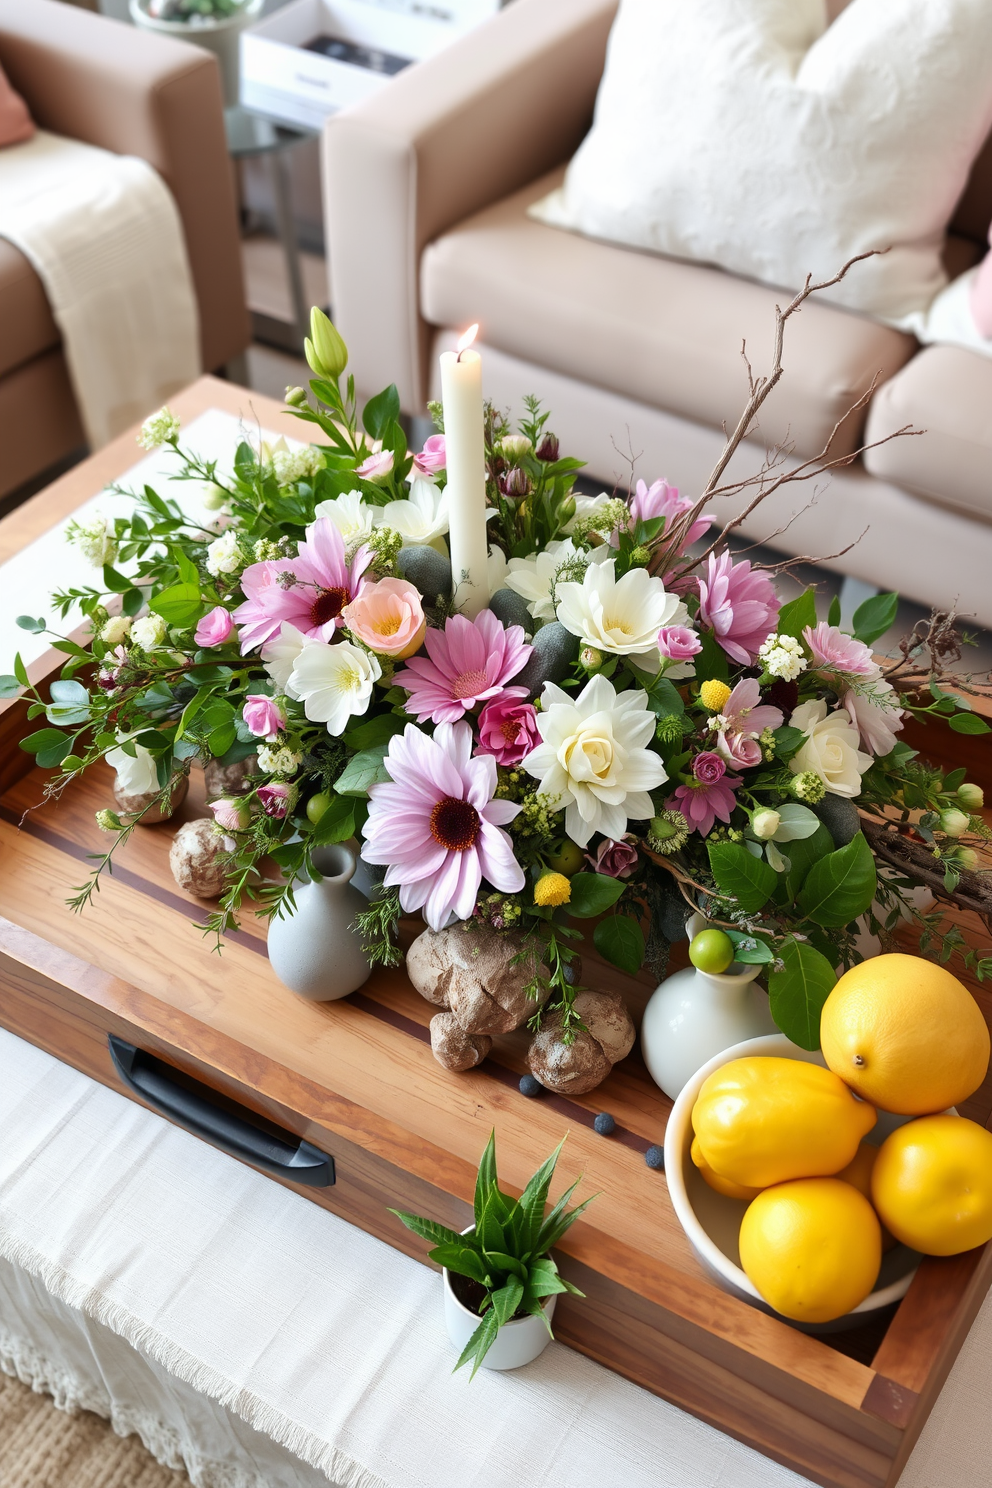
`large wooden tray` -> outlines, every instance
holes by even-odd
[[[672,1210],[664,1177],[644,1164],[647,1146],[662,1143],[670,1103],[652,1083],[637,1050],[589,1097],[525,1099],[517,1089],[526,1039],[518,1033],[498,1040],[479,1070],[453,1076],[433,1061],[426,1028],[433,1009],[415,994],[401,973],[377,973],[357,995],[332,1005],[305,1004],[279,984],[267,964],[264,927],[250,918],[218,956],[196,928],[205,906],[177,889],[168,867],[169,825],[137,831],[90,908],[73,916],[63,901],[107,842],[95,825],[94,811],[110,802],[110,772],[96,772],[57,804],[38,809],[45,777],[15,745],[25,727],[23,704],[7,703],[0,713],[0,1024],[128,1095],[109,1054],[108,1034],[136,1046],[217,1092],[222,1102],[307,1141],[335,1159],[335,1185],[295,1190],[422,1261],[425,1249],[388,1213],[388,1205],[416,1210],[460,1228],[468,1221],[476,1163],[492,1126],[498,1133],[501,1172],[516,1189],[567,1131],[562,1182],[581,1171],[600,1196],[565,1240],[561,1268],[588,1296],[560,1299],[555,1328],[558,1338],[828,1488],[881,1488],[895,1483],[992,1279],[992,1245],[949,1260],[925,1259],[903,1302],[885,1320],[850,1334],[811,1338],[720,1291],[702,1274]],[[584,980],[620,986],[637,1018],[650,988],[588,959]],[[966,1114],[986,1124],[992,1111],[991,1081],[966,1106]],[[202,777],[196,773],[180,819],[203,814]],[[614,1114],[617,1132],[600,1138],[591,1124],[600,1109]],[[974,750],[972,776],[988,775],[987,748]],[[37,680],[58,669],[51,656],[33,667]],[[974,995],[992,1022],[992,998],[976,986]],[[981,929],[962,921],[981,943]]]

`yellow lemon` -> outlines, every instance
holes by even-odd
[[[881,1146],[872,1177],[872,1200],[882,1220],[897,1239],[912,1248],[928,1254],[948,1256],[979,1246],[992,1239],[992,1133],[972,1121],[954,1115],[933,1115],[912,1121],[894,1131]]]
[[[879,1148],[866,1141],[862,1141],[851,1163],[836,1174],[837,1179],[850,1184],[867,1199],[872,1203],[871,1182],[872,1173],[878,1156]],[[882,1242],[883,1252],[892,1249],[897,1242],[892,1234],[883,1225],[882,1230]]]
[[[821,1047],[828,1066],[870,1103],[897,1114],[920,1115],[941,1111],[966,1099],[982,1083],[989,1065],[990,1035],[982,1014],[968,990],[944,968],[919,957],[891,953],[867,960],[842,975],[829,995],[821,1012]]]
[[[691,1159],[708,1185],[717,1192],[731,1198],[742,1200],[752,1200],[762,1189],[738,1184],[716,1173],[705,1160],[700,1149],[698,1138],[694,1138],[690,1150]]]
[[[741,1267],[764,1299],[779,1313],[798,1322],[828,1322],[853,1310],[875,1287],[881,1260],[881,1233],[878,1219],[869,1202],[852,1186],[835,1178],[811,1178],[782,1183],[757,1195],[746,1212],[740,1230]]]
[[[692,1124],[704,1160],[716,1173],[746,1187],[764,1188],[793,1178],[832,1175],[852,1161],[861,1138],[876,1124],[875,1108],[857,1099],[841,1079],[820,1066],[785,1058],[755,1056],[733,1060],[714,1072],[703,1083],[692,1111]]]

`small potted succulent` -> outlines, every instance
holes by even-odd
[[[132,22],[139,28],[161,32],[200,45],[217,56],[222,76],[225,107],[233,107],[239,103],[240,57],[240,33],[260,15],[265,0],[128,0]]]
[[[584,1294],[560,1276],[550,1252],[593,1198],[568,1211],[568,1203],[581,1178],[574,1181],[545,1215],[549,1190],[563,1141],[531,1178],[519,1200],[509,1197],[498,1187],[494,1131],[480,1161],[474,1203],[475,1224],[461,1234],[425,1218],[391,1209],[407,1228],[434,1245],[428,1257],[443,1267],[445,1321],[452,1341],[460,1351],[455,1370],[472,1361],[472,1378],[480,1366],[500,1370],[517,1368],[537,1358],[552,1337],[551,1322],[558,1293]]]

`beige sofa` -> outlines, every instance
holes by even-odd
[[[569,451],[586,457],[591,476],[607,484],[630,479],[629,449],[646,480],[662,476],[690,492],[701,489],[723,443],[722,423],[735,423],[746,398],[741,339],[759,371],[770,360],[776,290],[712,269],[587,239],[533,222],[525,209],[556,182],[590,123],[616,0],[517,0],[441,55],[407,70],[372,99],[328,121],[324,138],[325,205],[335,318],[350,348],[358,386],[367,393],[395,380],[406,412],[419,415],[438,388],[437,355],[467,323],[481,322],[486,394],[500,405],[519,408],[522,395],[534,391],[553,411],[553,425]],[[762,411],[761,441],[791,445],[794,461],[819,453],[836,419],[880,377],[869,411],[848,419],[833,446],[839,454],[911,422],[927,433],[883,445],[843,472],[819,478],[812,507],[810,487],[788,487],[765,504],[743,530],[756,539],[776,533],[773,544],[786,553],[828,556],[869,531],[832,567],[925,604],[960,603],[961,611],[992,627],[992,360],[952,347],[919,350],[913,338],[856,314],[813,302],[789,325],[784,378]],[[947,254],[953,274],[982,256],[992,212],[992,143],[990,139],[955,214]],[[739,451],[732,472],[756,470],[764,452],[753,443]]]
[[[217,61],[200,48],[152,35],[53,0],[0,0],[0,62],[40,127],[117,152],[140,156],[157,169],[174,195],[183,225],[200,315],[202,366],[211,371],[243,353],[251,337],[243,286],[236,201],[225,136]],[[84,437],[55,323],[40,280],[25,256],[0,236],[0,498],[84,445]]]

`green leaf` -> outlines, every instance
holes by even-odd
[[[812,1050],[819,1048],[820,1012],[836,980],[836,974],[829,961],[809,944],[790,937],[784,942],[780,952],[783,969],[771,973],[768,978],[770,1012],[776,1024],[783,1033],[801,1048]]]
[[[133,580],[121,574],[110,565],[103,565],[103,583],[106,590],[112,593],[125,593],[133,587]]]
[[[808,627],[813,629],[817,623],[814,587],[809,587],[805,592],[781,608],[775,628],[778,634],[789,636],[802,641],[803,630]]]
[[[136,617],[144,602],[144,595],[141,589],[131,586],[124,594],[122,598],[122,612],[129,617]]]
[[[773,734],[775,754],[780,760],[787,761],[795,754],[802,745],[807,735],[803,730],[786,725],[774,730]]]
[[[54,747],[61,742],[69,743],[67,736],[59,730],[52,728],[39,730],[27,736],[20,741],[20,749],[32,754]]]
[[[777,875],[768,863],[751,855],[743,845],[730,842],[708,843],[708,854],[712,873],[720,891],[736,899],[741,909],[748,913],[756,913],[763,907],[776,887]]]
[[[205,685],[214,685],[230,679],[233,675],[233,670],[229,666],[214,664],[205,664],[193,667],[186,674],[186,679],[198,686]]]
[[[390,777],[384,765],[384,759],[388,746],[383,743],[355,754],[333,785],[339,795],[352,796],[365,796],[372,785],[388,781]]]
[[[52,682],[50,686],[50,692],[52,700],[62,705],[80,707],[89,704],[89,694],[86,688],[80,683],[76,681],[59,679]]]
[[[729,669],[728,657],[711,633],[700,633],[701,651],[694,657],[695,673],[696,678],[702,681],[709,680],[727,680]]]
[[[473,1334],[454,1367],[454,1373],[470,1360],[474,1361],[470,1378],[474,1378],[485,1357],[496,1338],[499,1328],[499,1322],[493,1309],[489,1309],[479,1326]]]
[[[550,1257],[541,1257],[530,1264],[526,1293],[530,1296],[540,1298],[566,1291],[565,1284],[559,1276],[556,1264]]]
[[[955,733],[970,735],[977,735],[986,733],[990,731],[989,725],[982,719],[973,713],[956,713],[948,720],[949,726]]]
[[[945,775],[943,782],[943,790],[949,792],[956,792],[965,779],[967,774],[966,767],[961,767]]]
[[[564,1137],[554,1151],[530,1178],[519,1201],[524,1220],[523,1249],[531,1253],[535,1251],[539,1234],[541,1230],[551,1182],[564,1141]]]
[[[874,857],[862,832],[858,832],[851,842],[814,863],[808,874],[798,899],[799,906],[807,917],[825,928],[839,928],[853,921],[870,907],[877,889],[877,876]]]
[[[461,1243],[463,1239],[458,1233],[438,1223],[425,1218],[394,1209],[388,1210],[393,1214],[412,1232],[434,1244],[451,1243]]]
[[[596,948],[607,961],[632,975],[639,971],[643,963],[645,951],[644,937],[639,922],[630,915],[619,914],[611,918],[602,920],[595,928],[593,938]]]
[[[893,626],[898,610],[899,596],[895,592],[875,596],[863,602],[854,613],[852,627],[854,636],[869,646]]]
[[[160,681],[152,684],[147,690],[137,701],[135,705],[140,711],[148,713],[158,712],[171,706],[174,700],[173,690],[165,683]]]
[[[735,950],[734,958],[737,963],[752,965],[764,965],[773,962],[775,958],[774,952],[768,942],[760,936],[752,936],[740,931],[729,930],[725,932],[734,944]]]
[[[407,720],[391,713],[377,716],[349,730],[342,735],[342,741],[351,750],[362,751],[381,744],[387,744],[396,735],[402,732],[406,725]]]
[[[429,1251],[429,1258],[438,1264],[457,1274],[467,1276],[485,1286],[489,1273],[485,1263],[477,1250],[465,1243],[465,1236],[456,1243],[444,1243]]]
[[[505,1252],[493,1251],[485,1251],[485,1262],[493,1271],[507,1273],[518,1278],[523,1283],[527,1281],[527,1268],[519,1259]]]
[[[491,1192],[498,1189],[495,1149],[495,1132],[493,1128],[480,1160],[474,1197],[474,1214],[477,1224],[479,1223],[485,1204]]]
[[[600,915],[613,906],[624,892],[625,885],[623,881],[599,874],[583,872],[571,877],[571,897],[567,905],[567,912],[571,917],[590,918]]]
[[[476,1217],[475,1236],[483,1251],[505,1251],[507,1244],[507,1237],[501,1218],[507,1212],[500,1196],[495,1190],[490,1189],[483,1200],[481,1211]]]
[[[20,684],[16,676],[9,674],[0,675],[0,698],[8,698],[16,696],[20,689]]]
[[[492,1293],[492,1307],[500,1326],[504,1325],[512,1319],[524,1295],[524,1283],[520,1278],[513,1276],[504,1285]]]
[[[20,628],[34,634],[39,634],[45,631],[47,627],[45,619],[39,618],[38,619],[25,615],[21,615],[16,618],[16,625]]]
[[[787,850],[790,866],[776,890],[776,901],[783,905],[793,903],[803,885],[810,870],[814,864],[834,851],[834,842],[828,830],[821,824],[810,837],[793,841],[788,844]]]
[[[28,674],[20,653],[16,653],[14,660],[14,671],[17,681],[24,687],[29,687],[30,685]]]
[[[355,810],[353,800],[333,795],[328,806],[311,833],[311,841],[316,845],[325,845],[348,840],[355,833]]]
[[[400,413],[400,399],[395,383],[391,385],[369,400],[363,411],[363,426],[373,439],[382,439],[389,425],[398,421]]]
[[[598,1195],[594,1194],[568,1212],[564,1212],[567,1202],[580,1180],[576,1180],[557,1203],[549,1215],[542,1228],[535,1246],[535,1251],[540,1254],[545,1253],[558,1243],[562,1237]]]
[[[684,715],[685,706],[682,698],[673,682],[665,678],[661,678],[652,685],[647,693],[647,701],[649,709],[660,719]]]
[[[827,618],[828,625],[839,627],[841,620],[841,602],[838,594],[835,594],[831,600]]]
[[[202,606],[199,585],[186,582],[180,582],[163,590],[149,600],[149,609],[158,614],[169,624],[181,627],[189,624],[199,617]]]
[[[63,727],[73,727],[88,722],[90,718],[90,712],[88,704],[82,707],[77,705],[49,704],[44,711],[48,722]]]

